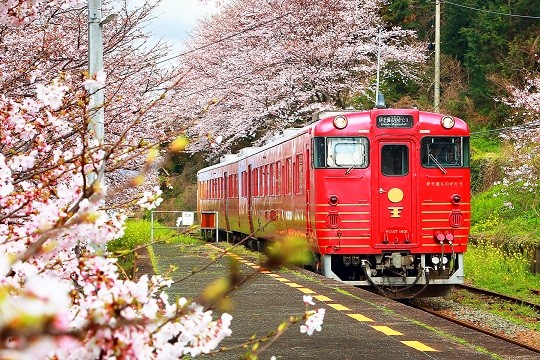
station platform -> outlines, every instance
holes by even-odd
[[[292,327],[263,353],[259,355],[259,359],[312,359],[338,360],[377,359],[538,359],[538,354],[520,347],[455,324],[368,291],[326,278],[300,268],[288,268],[262,272],[251,256],[230,254],[186,280],[174,284],[167,292],[172,297],[196,298],[210,283],[228,273],[230,257],[235,257],[241,264],[242,275],[253,274],[246,283],[230,294],[232,307],[228,312],[233,316],[231,337],[223,341],[221,346],[234,347],[250,339],[253,335],[262,336],[274,330],[292,315],[302,314],[306,310],[302,295],[309,294],[316,304],[309,309],[326,308],[322,330],[309,336],[300,332],[299,324]],[[221,250],[213,245],[181,245],[155,244],[154,250],[158,271],[165,272],[172,266],[178,268],[172,276],[176,280],[208,264]],[[212,355],[216,359],[240,359],[247,350],[242,348]]]

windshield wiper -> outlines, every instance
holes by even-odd
[[[354,168],[360,165],[361,164],[357,164],[356,161],[353,160],[353,162],[351,166],[346,170],[345,175],[348,175],[352,170]]]
[[[446,170],[438,161],[430,152],[428,155],[428,158],[432,160],[436,165],[443,173],[444,174],[448,173],[447,172]]]

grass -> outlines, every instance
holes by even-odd
[[[130,219],[126,221],[125,234],[120,238],[112,241],[107,244],[107,250],[118,256],[118,263],[128,275],[133,273],[134,250],[138,247],[146,245],[151,245],[151,236],[152,224],[149,220],[134,219]],[[153,242],[164,242],[174,244],[201,244],[202,241],[186,234],[182,234],[176,229],[163,226],[154,221],[154,227]],[[147,246],[151,261],[154,263],[154,255],[152,246]]]
[[[496,292],[515,297],[531,302],[535,302],[540,303],[540,299],[531,290],[540,290],[540,275],[532,274],[530,270],[530,262],[529,257],[517,252],[508,253],[490,243],[484,242],[479,243],[469,245],[465,257],[465,262],[466,280],[478,287],[489,289]]]
[[[530,262],[528,257],[519,252],[509,253],[489,242],[482,241],[477,243],[470,244],[464,257],[465,275],[466,282],[478,287],[534,303],[540,304],[540,298],[531,291],[540,289],[540,276],[530,273]],[[453,291],[449,297],[454,301],[496,314],[508,320],[540,332],[540,324],[537,320],[537,315],[535,310],[529,307],[517,304],[499,303],[474,294],[463,291]]]

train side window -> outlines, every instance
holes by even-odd
[[[409,170],[409,150],[406,145],[396,144],[390,145],[383,145],[381,152],[381,170],[383,175],[388,176],[403,176],[408,174]]]
[[[292,177],[293,173],[292,164],[292,158],[287,158],[286,161],[286,165],[285,169],[286,173],[284,175],[285,189],[284,194],[291,194],[292,190]]]
[[[252,196],[254,197],[258,196],[258,192],[259,193],[258,189],[259,175],[258,177],[259,170],[260,169],[256,168],[252,170],[252,183],[253,181],[252,190]]]
[[[242,187],[242,197],[247,197],[247,185],[248,187],[247,180],[247,173],[246,171],[242,171],[241,175]]]
[[[326,167],[325,158],[326,160],[326,148],[325,141],[326,143],[326,138],[322,137],[315,137],[313,140],[313,167],[316,168],[322,168]]]
[[[265,196],[269,196],[270,187],[269,186],[270,177],[269,172],[269,164],[265,165],[265,170],[264,172],[265,176],[264,185],[265,189],[264,190],[264,194]]]
[[[271,196],[275,195],[275,181],[274,174],[275,164],[273,163],[271,163],[269,169],[269,195]]]
[[[282,178],[281,161],[277,161],[276,164],[275,168],[276,178],[276,185],[275,194],[277,195],[281,195],[282,183]]]
[[[302,154],[298,154],[297,156],[296,154],[296,164],[295,185],[294,192],[297,194],[303,194],[303,183],[304,179],[303,170],[303,163]]]

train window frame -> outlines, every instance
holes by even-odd
[[[420,142],[420,159],[422,167],[428,169],[436,169],[442,166],[444,168],[470,168],[470,138],[467,136],[424,136]],[[454,161],[447,160],[452,158],[453,155]],[[436,161],[433,160],[434,157]]]
[[[404,144],[393,144],[389,143],[382,146],[380,152],[380,170],[382,174],[387,177],[400,177],[407,176],[410,171],[410,149],[408,145]],[[384,153],[386,148],[387,149],[391,147],[397,147],[401,148],[401,162],[395,162],[396,156],[387,157]],[[389,159],[393,160],[392,164],[387,161]],[[401,167],[396,167],[396,163],[400,166]]]
[[[313,168],[318,169],[324,168],[331,169],[347,169],[353,166],[357,169],[367,169],[370,165],[370,142],[368,138],[364,136],[341,136],[339,137],[314,137],[312,141],[312,149],[311,164]],[[357,157],[352,151],[353,161],[341,163],[334,161],[332,165],[330,162],[337,157],[336,148],[337,145],[360,145],[360,150]],[[332,152],[328,150],[332,148]]]

